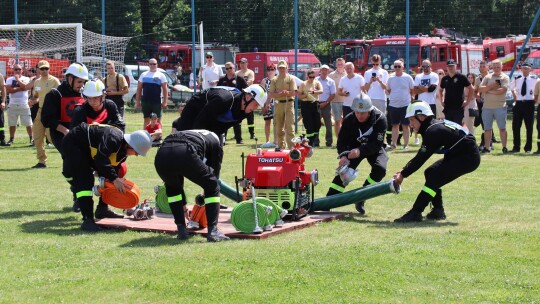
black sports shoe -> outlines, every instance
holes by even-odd
[[[505,154],[509,153],[508,149],[505,147],[503,147],[502,152],[504,154]]]
[[[178,232],[177,239],[182,240],[187,240],[190,236],[185,226],[178,225],[177,228]]]
[[[255,134],[250,134],[250,139],[255,139]]]
[[[397,219],[394,220],[394,222],[400,223],[417,222],[421,222],[423,218],[421,213],[413,210],[411,209],[401,217]]]
[[[47,168],[47,165],[42,163],[38,163],[31,168],[33,168],[37,169],[42,168]]]
[[[216,227],[215,226],[213,227],[208,227],[207,241],[210,242],[217,242],[230,240],[231,239],[224,234]]]
[[[102,231],[102,228],[100,227],[96,224],[94,219],[85,219],[82,224],[81,227],[82,230],[92,232],[97,232]]]
[[[11,143],[9,142],[1,141],[0,144],[0,146],[11,146]]]
[[[518,148],[513,148],[513,149],[508,151],[508,153],[519,153],[520,151],[520,149]]]
[[[444,208],[434,208],[426,215],[426,219],[431,220],[445,220],[446,218],[445,211],[444,213]]]
[[[75,199],[74,198],[72,209],[73,212],[80,212],[80,207],[78,201]]]
[[[492,152],[490,150],[485,147],[483,147],[480,149],[480,153],[484,154]]]
[[[365,201],[355,202],[355,207],[358,212],[363,215],[365,214],[365,210],[364,205]]]
[[[99,219],[108,218],[122,218],[124,217],[123,214],[120,214],[113,211],[109,209],[107,205],[103,205],[105,206],[98,206],[96,209],[95,214],[95,218]]]
[[[539,155],[540,155],[540,150],[537,151],[532,154]]]

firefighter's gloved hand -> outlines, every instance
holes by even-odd
[[[125,193],[129,186],[125,183],[125,179],[123,178],[116,178],[113,182],[114,185],[117,190],[121,193]]]
[[[350,162],[346,156],[342,156],[339,160],[339,166],[337,167],[345,166],[343,165],[348,165]]]

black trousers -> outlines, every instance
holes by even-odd
[[[532,147],[532,140],[534,120],[534,100],[527,100],[523,101],[516,101],[515,105],[512,110],[513,114],[512,126],[513,130],[513,150],[519,150],[521,146],[521,140],[520,135],[521,127],[523,122],[525,123],[526,133],[526,142],[524,148],[525,151],[531,151]]]
[[[314,146],[318,145],[318,138],[319,132],[321,125],[321,116],[318,102],[308,102],[300,101],[300,107],[302,118],[306,132],[306,136],[309,140],[310,145]]]
[[[57,150],[58,150],[62,157],[64,153],[63,152],[62,142],[64,137],[64,134],[56,130],[54,130],[50,129],[50,134],[52,141],[53,144]]]
[[[445,155],[445,157],[435,162],[424,171],[426,181],[424,186],[417,198],[412,209],[418,212],[423,212],[431,200],[435,208],[443,208],[441,187],[453,181],[459,177],[468,173],[472,172],[477,169],[480,163],[480,156],[476,142],[472,139],[465,139],[453,149],[458,149],[459,153]]]
[[[349,167],[355,169],[358,167],[362,160],[367,159],[367,160],[371,167],[371,170],[369,175],[364,182],[363,187],[374,182],[379,182],[383,179],[386,174],[387,165],[388,161],[388,157],[386,152],[384,148],[381,148],[377,154],[366,157],[361,157],[354,159],[350,160]],[[343,182],[342,181],[338,174],[333,180],[331,185],[327,193],[327,196],[338,194],[345,191],[341,191],[335,188],[341,188],[344,190]]]
[[[68,133],[68,134],[61,142],[61,146],[63,162],[63,168],[62,173],[71,185],[71,191],[79,204],[83,218],[84,219],[94,218],[93,209],[92,188],[94,184],[94,170],[92,166],[92,161],[89,149],[83,148],[80,147],[75,136]]]
[[[219,181],[214,169],[204,163],[187,142],[171,142],[165,141],[159,149],[156,155],[154,164],[158,174],[163,181],[165,185],[167,197],[182,197],[170,203],[176,225],[185,225],[185,220],[182,206],[187,203],[184,190],[184,179],[186,178],[203,188],[205,198],[212,197],[219,197],[220,193]],[[209,226],[216,226],[218,221],[219,211],[219,203],[215,204],[208,204],[206,213]]]
[[[460,125],[464,124],[463,123],[464,115],[464,108],[454,109],[445,108],[443,111],[444,115],[445,115],[445,119],[456,123]]]
[[[35,104],[30,108],[31,112],[31,118],[32,122],[34,122],[36,118],[39,108],[39,104]]]
[[[0,109],[0,141],[5,141],[5,129],[4,131],[5,126],[4,115],[4,111]]]
[[[254,113],[252,112],[247,114],[246,113],[246,118],[248,125],[248,130],[252,139],[255,135],[254,130]],[[233,126],[234,136],[235,139],[237,143],[239,143],[243,140],[242,135],[241,126],[241,122]]]
[[[116,105],[118,109],[118,112],[121,116],[123,120],[124,116],[124,103],[123,99],[121,95],[110,95],[112,96],[107,96],[107,99],[109,99],[113,101]]]

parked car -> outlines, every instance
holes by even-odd
[[[124,75],[128,83],[128,93],[123,96],[124,102],[130,107],[134,108],[136,103],[136,93],[139,76],[144,72],[149,70],[149,66],[137,65],[125,65],[124,70]],[[189,100],[193,94],[193,90],[177,83],[177,79],[170,76],[165,70],[158,68],[158,70],[164,74],[168,82],[169,94],[168,107],[176,107],[180,103]]]

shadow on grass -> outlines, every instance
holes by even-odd
[[[53,234],[61,236],[68,236],[89,234],[93,234],[96,232],[88,232],[80,230],[80,226],[82,222],[78,217],[75,220],[73,216],[68,217],[60,218],[49,220],[38,220],[24,223],[20,224],[23,232],[33,234],[38,233]],[[103,232],[98,233],[123,233],[123,231],[115,230],[103,230]]]
[[[33,211],[12,211],[0,213],[0,220],[3,219],[13,219],[20,218],[24,216],[41,216],[51,214],[66,214],[67,212],[71,212],[71,208],[67,207],[66,207],[61,210],[51,210],[45,211],[47,210]],[[77,213],[72,213],[75,214]]]
[[[203,240],[204,238],[197,234],[191,235],[188,240],[179,240],[176,238],[176,234],[169,234],[163,233],[155,234],[154,232],[154,236],[143,238],[138,238],[119,246],[123,248],[144,247],[169,246],[173,246],[186,244],[190,243],[194,240],[197,241],[198,239]]]
[[[4,169],[0,169],[0,172],[12,172],[25,171],[34,170],[33,168],[29,167],[25,168],[18,168]]]
[[[365,216],[359,215],[353,215],[341,219],[341,221],[358,223],[359,224],[368,224],[366,225],[379,228],[398,229],[422,228],[425,227],[438,227],[455,226],[459,225],[458,223],[446,221],[435,221],[425,220],[421,222],[401,223],[396,223],[392,220],[387,221],[377,220],[373,220]]]

